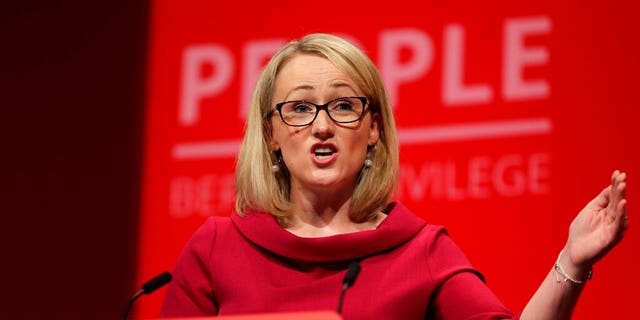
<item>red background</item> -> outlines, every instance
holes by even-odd
[[[633,181],[638,172],[637,124],[640,114],[636,105],[639,44],[635,40],[637,29],[629,9],[600,2],[579,3],[540,1],[534,5],[507,1],[484,2],[470,1],[431,2],[403,1],[372,6],[369,2],[325,2],[313,6],[285,0],[276,5],[250,1],[228,3],[155,1],[152,13],[146,137],[144,168],[139,273],[140,281],[163,269],[170,269],[186,240],[207,215],[228,215],[232,209],[231,179],[235,156],[174,157],[175,147],[185,143],[235,141],[241,138],[244,120],[240,113],[246,98],[241,86],[246,79],[246,48],[257,41],[285,41],[313,32],[340,33],[356,40],[375,63],[379,64],[383,33],[410,29],[433,41],[433,63],[420,76],[399,85],[394,107],[401,140],[402,182],[398,198],[433,224],[444,224],[475,265],[487,276],[488,284],[507,306],[519,312],[547,273],[565,242],[568,226],[574,215],[607,184],[611,172],[618,167],[630,174],[629,207],[633,220],[638,194]],[[632,230],[622,244],[595,269],[595,279],[588,285],[576,311],[576,319],[593,319],[640,315],[631,305],[638,297],[634,290],[640,283],[634,276],[639,238]],[[191,124],[180,123],[178,115],[185,90],[180,84],[185,74],[182,62],[189,48],[211,44],[228,50],[233,69],[227,86],[198,100],[199,117]],[[524,47],[547,50],[548,60],[524,67],[524,81],[547,81],[550,93],[516,100],[508,98],[502,88],[506,22],[529,18],[550,22],[550,29],[524,37]],[[423,142],[403,143],[407,129],[539,118],[551,125],[542,131],[480,139],[477,132],[463,138],[428,142],[429,134],[420,136]],[[463,77],[465,85],[484,84],[492,91],[491,99],[451,106],[442,99],[444,66],[456,58],[445,52],[446,30],[456,24],[464,29]],[[139,316],[156,315],[163,294],[158,294],[141,304]],[[481,174],[496,175],[473,188],[469,181],[473,165],[482,167]],[[222,70],[214,63],[200,66],[200,82]],[[416,59],[410,47],[399,50],[400,64]],[[530,162],[541,161],[539,178],[532,171]]]
[[[439,198],[405,202],[432,222],[446,225],[453,237],[488,279],[488,283],[511,309],[520,310],[550,267],[566,237],[566,227],[574,215],[605,183],[614,167],[630,172],[629,206],[632,224],[624,242],[595,268],[595,279],[589,283],[579,304],[576,319],[638,317],[635,269],[639,241],[633,217],[637,215],[638,191],[634,183],[638,176],[638,81],[637,5],[632,1],[564,1],[560,3],[463,2],[407,4],[394,1],[394,7],[356,3],[311,4],[209,3],[179,5],[115,0],[105,3],[70,0],[62,1],[4,1],[0,11],[2,107],[0,111],[2,142],[2,245],[3,303],[1,319],[116,319],[141,282],[160,271],[171,269],[181,246],[205,217],[199,213],[183,220],[169,219],[169,180],[176,175],[198,177],[205,173],[221,174],[223,179],[204,179],[201,188],[214,181],[222,191],[232,170],[233,159],[173,161],[170,150],[176,142],[239,137],[241,118],[236,117],[225,130],[215,124],[215,106],[226,105],[234,115],[240,103],[241,47],[250,39],[292,38],[314,31],[345,32],[360,40],[376,62],[379,32],[404,27],[418,28],[434,41],[434,65],[426,76],[401,86],[398,125],[404,127],[539,116],[553,120],[551,134],[507,139],[423,144],[402,147],[402,164],[429,162],[445,166],[452,162],[464,180],[464,166],[471,157],[549,152],[551,189],[549,194],[461,201]],[[500,101],[500,30],[505,19],[539,15],[551,17],[552,31],[546,36],[529,38],[527,45],[547,47],[551,56],[545,66],[526,69],[531,79],[549,79],[552,93],[548,99],[516,103]],[[230,49],[237,64],[233,83],[223,95],[202,100],[203,125],[186,129],[176,126],[181,55],[186,45],[215,42]],[[470,84],[489,83],[497,98],[489,104],[446,109],[440,99],[443,27],[455,23],[466,28],[465,81]],[[138,300],[139,315],[157,315],[161,293]],[[217,194],[222,201],[214,214],[228,214],[229,195]],[[421,119],[401,115],[419,107],[428,108]],[[146,180],[153,174],[159,185],[140,184],[144,169]],[[169,132],[151,126],[154,115]],[[145,210],[138,208],[144,191]],[[414,108],[404,104],[409,101],[419,101]],[[148,117],[142,117],[146,100]],[[176,226],[167,231],[168,220]],[[144,238],[147,246],[136,248]],[[211,209],[200,205],[202,213]]]

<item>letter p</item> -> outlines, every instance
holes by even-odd
[[[205,45],[191,46],[186,48],[183,55],[182,66],[181,94],[179,112],[179,123],[185,126],[192,125],[198,121],[200,110],[200,102],[202,98],[214,96],[226,88],[230,83],[234,71],[233,58],[231,52],[224,47],[216,45]],[[208,64],[213,67],[213,72],[204,78],[201,73],[202,67]]]

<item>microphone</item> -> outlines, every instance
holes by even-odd
[[[145,294],[149,294],[163,286],[171,281],[172,277],[172,276],[169,272],[165,272],[158,275],[142,285],[142,289],[140,291]]]
[[[338,304],[337,313],[340,314],[342,313],[342,308],[344,296],[346,291],[349,287],[353,285],[361,269],[360,263],[357,261],[353,261],[349,266],[347,271],[343,280],[343,285]]]
[[[121,318],[121,320],[126,320],[130,309],[133,304],[141,294],[149,294],[170,282],[173,276],[168,272],[164,272],[156,276],[142,285],[142,288],[131,298],[129,302],[125,308]]]

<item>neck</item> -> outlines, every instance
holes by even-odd
[[[313,192],[303,192],[299,189],[298,192],[292,192],[292,201],[295,205],[294,212],[287,230],[292,233],[301,237],[321,237],[375,229],[386,215],[379,213],[373,221],[369,221],[362,223],[356,223],[350,220],[349,215],[350,201],[350,197],[343,197],[335,196],[336,192],[331,195],[320,194]]]

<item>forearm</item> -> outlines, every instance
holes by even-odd
[[[565,253],[559,257],[559,263],[564,271],[573,279],[581,281],[583,283],[575,283],[565,278],[552,267],[536,292],[525,307],[520,318],[525,320],[532,319],[570,319],[579,297],[586,283],[589,271],[589,267],[578,267],[573,265]]]

